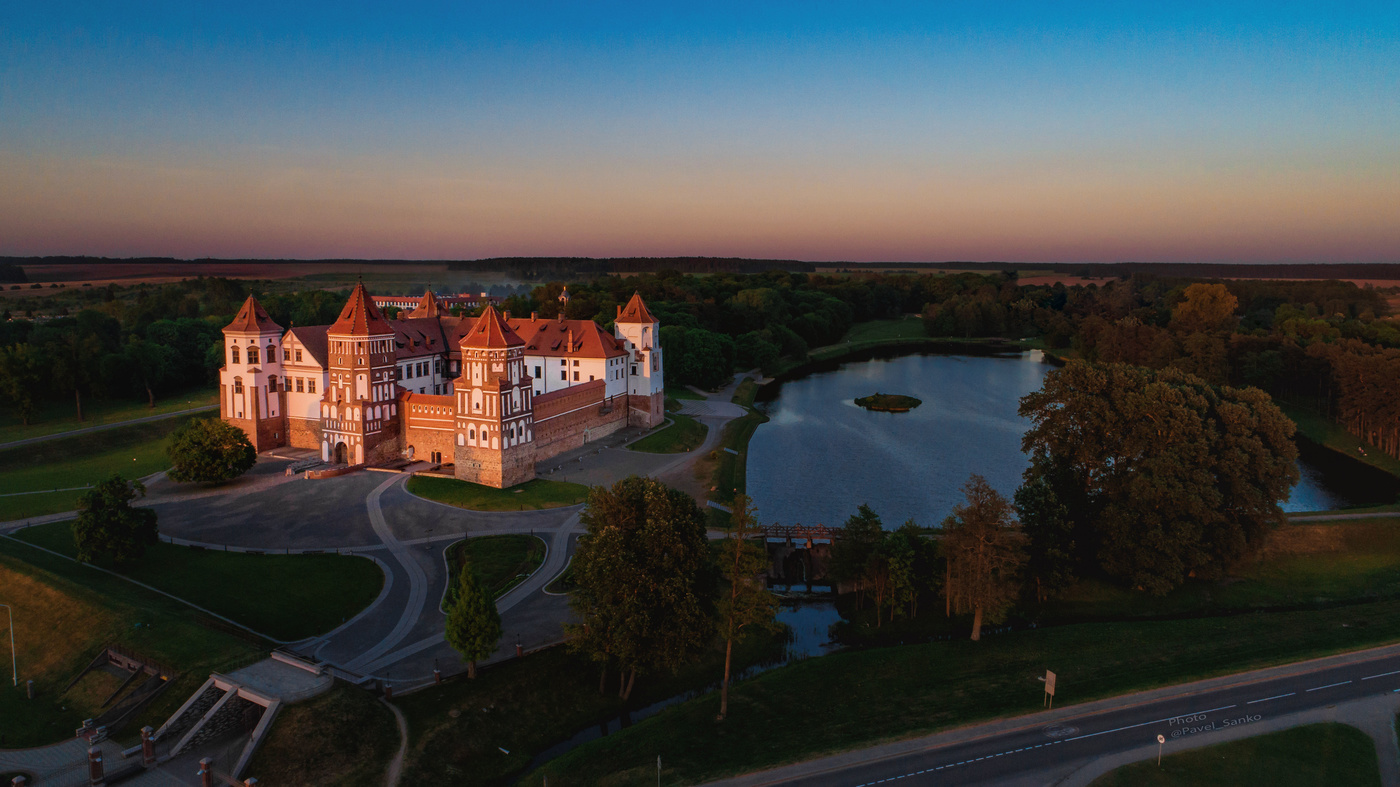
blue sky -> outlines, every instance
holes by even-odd
[[[512,254],[729,254],[817,259],[1232,260],[1400,261],[1400,5],[1183,5],[1144,9],[1132,4],[720,4],[682,9],[638,4],[294,4],[4,4],[0,22],[0,254],[54,253],[452,258]]]

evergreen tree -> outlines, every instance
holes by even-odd
[[[79,514],[71,526],[79,561],[89,563],[109,555],[118,566],[128,565],[143,556],[146,546],[158,542],[157,513],[149,508],[133,508],[130,501],[145,495],[145,487],[138,481],[127,481],[118,474],[113,475],[79,497]]]
[[[734,498],[730,520],[725,539],[721,542],[719,560],[721,574],[729,588],[721,595],[718,606],[719,631],[726,641],[724,673],[721,686],[721,703],[718,719],[723,720],[727,714],[727,699],[730,680],[733,645],[749,627],[776,629],[777,600],[766,588],[762,575],[768,564],[767,552],[761,540],[755,542],[749,538],[758,532],[755,509],[748,495],[738,494]]]
[[[470,563],[466,561],[459,573],[456,594],[447,614],[445,640],[467,661],[469,678],[475,679],[477,662],[486,658],[494,653],[502,633],[501,620],[494,600],[480,584]]]

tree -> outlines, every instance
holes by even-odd
[[[1026,509],[1045,519],[1028,518],[1036,554],[1048,558],[1054,551],[1084,562],[1062,569],[1074,574],[1092,560],[1098,569],[1137,588],[1163,595],[1192,575],[1214,578],[1261,541],[1270,528],[1284,520],[1280,505],[1298,479],[1293,423],[1259,389],[1216,387],[1176,369],[1152,370],[1118,364],[1100,365],[1073,362],[1048,374],[1041,390],[1023,397],[1020,412],[1033,423],[1022,442],[1032,461],[1024,476]],[[1044,543],[1049,537],[1061,546]]]
[[[666,669],[673,672],[709,643],[714,633],[714,570],[706,535],[704,515],[689,495],[648,478],[631,476],[609,487],[592,488],[580,519],[586,527],[573,560],[576,588],[569,603],[581,622],[566,626],[574,650],[601,664],[605,682],[609,663],[621,668],[619,695],[628,699],[638,672]]]
[[[178,352],[172,348],[136,337],[131,338],[120,357],[122,365],[127,369],[134,382],[144,390],[147,396],[149,408],[154,409],[155,389],[164,387],[178,372]]]
[[[256,463],[256,451],[242,430],[217,418],[191,419],[174,434],[167,452],[172,462],[168,475],[174,481],[214,484],[229,481],[248,471]]]
[[[145,495],[145,487],[138,481],[127,481],[119,475],[114,474],[79,497],[79,513],[72,526],[72,532],[77,549],[77,559],[81,562],[91,563],[108,554],[118,566],[128,565],[143,556],[146,546],[158,541],[157,513],[149,508],[132,508],[131,501]]]
[[[23,424],[27,426],[34,413],[36,399],[42,395],[45,377],[44,370],[44,359],[40,348],[31,344],[18,344],[8,347],[0,347],[0,396],[13,405]]]
[[[994,623],[1002,621],[1017,596],[1017,574],[1026,561],[1024,550],[1025,539],[1009,502],[987,484],[984,478],[974,474],[964,486],[966,502],[954,508],[952,515],[943,521],[942,548],[948,564],[946,592],[955,611],[961,614],[971,611],[974,615],[971,640],[979,641],[983,619]]]
[[[769,560],[763,543],[750,540],[758,531],[755,508],[747,495],[739,494],[734,498],[730,520],[725,539],[721,542],[719,555],[720,573],[728,585],[728,592],[721,595],[717,609],[720,633],[726,642],[724,673],[721,686],[721,703],[718,719],[723,720],[727,714],[727,696],[731,671],[732,647],[748,627],[776,629],[777,600],[766,588],[762,576]]]
[[[863,591],[869,578],[870,562],[885,534],[880,517],[866,504],[861,504],[855,514],[848,518],[839,537],[832,545],[830,574],[838,583],[848,581],[856,583],[857,607],[861,606]]]
[[[1184,291],[1184,300],[1173,309],[1172,325],[1187,333],[1224,330],[1228,329],[1234,321],[1234,313],[1240,303],[1224,284],[1197,283],[1187,286]]]
[[[479,583],[472,565],[468,560],[459,571],[457,593],[447,613],[446,626],[446,640],[468,663],[468,678],[475,679],[477,662],[487,658],[494,653],[502,633],[501,620],[494,600]]]

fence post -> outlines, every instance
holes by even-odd
[[[213,774],[212,770],[213,760],[206,756],[199,761],[200,769],[197,774],[201,779],[201,787],[213,787]]]
[[[156,763],[154,744],[152,737],[154,730],[149,726],[145,726],[140,730],[142,750],[143,765],[149,767]]]
[[[88,751],[89,775],[89,782],[92,787],[99,787],[105,783],[103,768],[103,760],[100,748],[96,746],[91,746]]]

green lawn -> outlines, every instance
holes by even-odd
[[[369,691],[339,682],[331,691],[309,701],[285,708],[278,715],[269,734],[246,770],[245,776],[255,776],[261,784],[276,785],[378,787],[383,784],[387,766],[399,747],[400,734],[392,712]]]
[[[51,399],[41,402],[29,426],[22,425],[12,407],[0,411],[0,443],[56,434],[77,429],[115,423],[156,415],[218,404],[218,387],[201,387],[189,391],[173,393],[157,400],[154,408],[148,408],[146,401],[116,400],[84,400],[84,421],[77,421],[73,397]]]
[[[703,400],[707,398],[685,387],[677,386],[675,387],[667,387],[665,390],[665,397],[673,399],[688,400]]]
[[[498,489],[455,479],[415,476],[408,480],[406,487],[410,493],[435,501],[471,510],[490,511],[535,510],[574,505],[583,502],[589,492],[586,486],[574,483],[537,479],[506,489]]]
[[[123,575],[169,593],[277,639],[292,641],[328,632],[363,609],[377,597],[383,584],[383,572],[367,558],[335,555],[257,555],[206,550],[161,543],[151,546],[142,560],[122,571]],[[14,537],[71,557],[76,553],[68,521],[26,528],[17,532]],[[74,567],[92,574],[100,573],[81,567]]]
[[[652,453],[676,453],[687,452],[699,446],[704,442],[708,427],[691,417],[673,413],[669,417],[673,423],[633,443],[628,447],[633,450]]]
[[[735,394],[731,397],[731,401],[744,407],[749,408],[753,406],[759,387],[758,383],[751,377],[745,377],[743,381],[736,387]]]
[[[521,534],[506,534],[470,538],[455,543],[448,549],[447,556],[454,576],[461,571],[464,559],[470,559],[479,581],[497,598],[534,572],[543,562],[546,550],[544,541],[538,537]],[[455,583],[448,588],[449,599],[455,591]]]
[[[1277,401],[1280,407],[1298,427],[1298,432],[1311,441],[1358,460],[1396,476],[1400,476],[1400,461],[1371,446],[1345,430],[1342,426],[1328,418],[1311,410]],[[1366,450],[1363,455],[1358,449]]]
[[[60,438],[0,452],[0,495],[49,489],[65,489],[98,483],[115,472],[129,479],[140,478],[170,467],[166,451],[172,433],[190,419],[197,417],[190,415],[123,427],[91,434]],[[0,522],[51,513],[74,510],[82,490],[33,494],[0,496]]]
[[[233,668],[267,653],[271,646],[237,636],[191,608],[124,581],[47,554],[12,539],[0,538],[0,601],[13,607],[20,687],[13,688],[8,679],[0,683],[0,749],[34,746],[69,739],[81,720],[98,714],[92,692],[77,686],[72,694],[61,694],[65,685],[108,643],[117,643],[180,672],[176,680],[121,733],[125,741],[144,725],[159,726],[213,671]],[[37,697],[32,702],[24,697],[25,680],[36,681]]]
[[[854,324],[842,339],[842,343],[857,343],[871,341],[884,341],[900,339],[921,339],[927,336],[921,316],[907,315],[899,319],[875,320]]]
[[[711,495],[711,499],[726,504],[732,501],[736,492],[744,492],[746,488],[746,464],[748,443],[758,426],[767,421],[767,417],[750,408],[750,413],[725,423],[719,445],[715,450],[717,460],[710,484],[717,489]],[[727,452],[723,448],[733,448],[738,455]]]
[[[600,672],[595,665],[560,646],[481,670],[474,681],[462,677],[394,700],[409,722],[410,744],[402,784],[506,785],[526,768],[534,756],[584,730],[595,729],[602,722],[616,718],[624,707],[617,694],[617,672],[611,672],[604,694],[599,693]],[[717,682],[722,673],[723,650],[716,645],[703,659],[674,676],[665,674],[638,676],[630,706],[640,707]],[[735,647],[736,670],[774,658],[781,647],[780,638],[756,636]]]
[[[1227,784],[1236,787],[1310,787],[1314,785],[1346,785],[1356,787],[1381,784],[1376,749],[1370,738],[1358,729],[1338,723],[1321,723],[1164,756],[1159,767],[1155,759],[1124,766],[1094,781],[1091,787],[1186,787]]]

